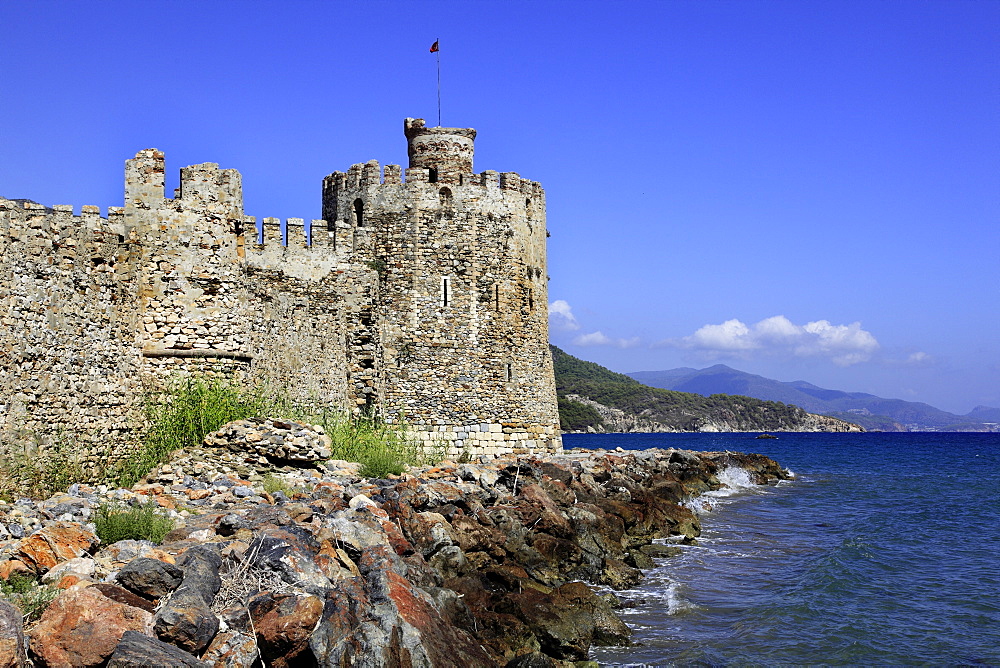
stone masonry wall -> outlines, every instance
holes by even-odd
[[[554,381],[548,343],[545,201],[542,187],[513,173],[471,173],[473,129],[424,128],[422,120],[406,119],[405,130],[410,142],[411,163],[402,182],[400,166],[387,165],[383,171],[375,161],[330,175],[324,182],[324,218],[356,228],[352,248],[357,260],[378,268],[380,277],[376,314],[384,354],[375,366],[380,372],[382,411],[389,419],[405,419],[428,447],[443,449],[450,454],[542,451],[560,448]]]
[[[513,174],[471,173],[473,129],[424,128],[422,120],[406,119],[412,166],[406,170],[370,162],[324,179],[323,217],[307,228],[301,219],[257,219],[244,215],[240,173],[209,163],[182,168],[179,188],[170,199],[164,193],[164,155],[150,148],[126,163],[125,207],[109,209],[106,218],[89,205],[76,217],[69,206],[45,207],[30,202],[0,199],[0,393],[0,438],[46,442],[69,433],[88,465],[107,464],[128,452],[108,450],[110,444],[135,444],[143,393],[181,374],[204,373],[258,379],[288,390],[296,401],[309,407],[379,414],[392,421],[405,420],[424,445],[456,455],[559,449],[560,445],[554,383],[548,347],[544,193],[539,185]]]
[[[28,450],[59,439],[73,442],[84,462],[95,463],[105,456],[106,444],[127,441],[134,426],[131,400],[139,389],[139,358],[131,347],[138,315],[134,307],[137,282],[134,241],[126,235],[122,209],[113,207],[103,219],[97,206],[84,206],[80,215],[74,215],[71,206],[44,207],[31,202],[0,199],[0,440]]]

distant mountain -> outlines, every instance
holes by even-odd
[[[964,417],[966,417],[972,420],[991,423],[1000,423],[1000,408],[996,408],[984,406],[977,406]]]
[[[707,431],[716,432],[745,431],[862,431],[857,425],[833,417],[813,415],[798,407],[744,396],[715,395],[706,397],[695,394],[649,387],[625,375],[613,372],[594,363],[583,361],[553,346],[552,352],[562,428],[568,431],[651,432]]]
[[[867,429],[886,431],[988,431],[991,427],[986,422],[1000,422],[1000,409],[979,406],[966,416],[949,413],[924,403],[882,398],[871,394],[825,389],[804,381],[782,382],[743,372],[720,363],[702,370],[682,369],[636,372],[627,375],[641,382],[660,388],[706,395],[719,394],[735,394],[796,405],[810,412],[839,417],[862,425]]]

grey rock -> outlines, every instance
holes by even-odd
[[[217,533],[222,536],[231,536],[241,529],[248,529],[252,526],[245,518],[240,515],[234,513],[230,513],[222,518],[216,528]]]
[[[26,642],[21,613],[7,601],[0,599],[0,665],[11,668],[25,668],[31,665],[28,660],[26,646]]]
[[[159,638],[192,653],[201,653],[208,645],[219,629],[219,620],[210,607],[221,586],[219,571],[221,564],[221,557],[213,548],[206,545],[198,545],[187,550],[178,563],[184,574],[181,585],[170,597],[167,602],[155,615],[153,621],[154,631]]]
[[[106,668],[210,668],[212,664],[204,662],[175,646],[145,635],[136,631],[126,631],[108,661]]]
[[[145,557],[141,557],[131,561],[119,571],[116,580],[125,588],[139,595],[155,599],[162,598],[179,587],[182,581],[184,573],[182,569],[174,565],[156,559]]]

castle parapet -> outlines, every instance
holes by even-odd
[[[139,151],[134,158],[126,161],[125,180],[125,205],[149,208],[164,199],[165,170],[165,160],[164,153],[154,148]]]
[[[409,168],[424,168],[429,170],[429,182],[436,183],[460,184],[462,175],[473,175],[474,142],[477,130],[469,128],[426,127],[424,119],[407,118],[404,122],[404,130],[408,143]]]
[[[181,169],[180,199],[187,205],[205,209],[210,212],[228,218],[241,219],[243,215],[243,202],[241,176],[236,169],[219,169],[218,163],[202,163]]]

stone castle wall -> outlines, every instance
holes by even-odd
[[[405,420],[424,445],[458,455],[558,449],[560,444],[554,382],[548,349],[544,191],[516,174],[472,173],[472,129],[424,128],[422,120],[406,119],[411,165],[408,169],[371,162],[329,175],[323,182],[323,221],[256,219],[244,215],[240,173],[208,163],[181,169],[181,184],[171,199],[164,196],[164,154],[149,148],[126,163],[125,206],[100,217],[98,207],[87,207],[76,217],[69,206],[50,207],[0,198],[0,235],[4,257],[0,272],[0,431],[50,439],[57,433],[71,433],[91,463],[107,463],[109,443],[135,443],[142,393],[179,373],[206,372],[263,380],[288,390],[295,400],[310,407],[376,413],[391,421]]]

